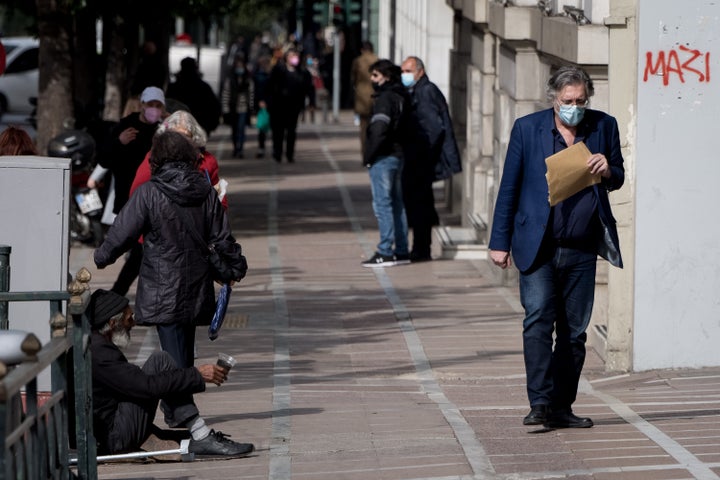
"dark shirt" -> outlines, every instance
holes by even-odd
[[[582,249],[591,249],[595,246],[599,224],[597,209],[597,198],[592,187],[588,187],[551,208],[550,221],[552,228],[552,234],[556,245],[567,246]],[[556,153],[568,147],[559,131],[553,127],[554,141],[554,152]],[[583,122],[578,127],[575,143],[585,140],[586,134],[583,130]]]

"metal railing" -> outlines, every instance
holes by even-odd
[[[96,444],[92,426],[91,368],[88,349],[89,325],[84,313],[90,298],[88,284],[91,274],[82,268],[76,278],[68,287],[68,291],[14,292],[0,291],[0,318],[0,325],[7,327],[8,302],[48,301],[50,305],[51,340],[37,353],[36,360],[28,361],[7,368],[6,374],[0,378],[0,480],[21,479],[62,479],[77,478],[93,480],[97,478]],[[45,402],[38,402],[37,376],[49,366],[51,375],[51,395]],[[77,452],[77,465],[73,470],[70,466],[70,448],[72,439]],[[10,254],[0,246],[0,267],[10,264],[3,257]],[[0,289],[7,290],[9,286],[7,279],[0,278]],[[67,320],[72,317],[69,336]],[[66,306],[67,316],[62,313],[63,302]],[[0,277],[8,273],[0,269]]]

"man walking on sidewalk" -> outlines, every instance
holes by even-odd
[[[611,213],[608,192],[620,188],[625,180],[617,121],[601,111],[586,109],[594,92],[592,81],[585,71],[577,67],[562,67],[547,82],[547,96],[553,107],[518,119],[512,129],[496,204],[489,248],[492,261],[503,269],[511,266],[510,249],[520,274],[520,294],[525,313],[523,325],[523,347],[527,380],[527,389],[531,410],[522,423],[526,425],[545,425],[551,428],[587,428],[593,426],[592,419],[575,416],[572,411],[586,354],[585,342],[593,304],[597,254],[618,267],[622,267],[616,223]],[[552,207],[548,200],[545,159],[581,141],[592,154],[586,161],[587,176],[597,176],[600,182],[585,188]]]

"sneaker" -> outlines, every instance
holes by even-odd
[[[396,261],[394,256],[388,256],[382,255],[376,252],[369,260],[362,262],[362,266],[372,268],[383,267],[396,265]]]
[[[239,443],[228,439],[228,436],[219,431],[211,430],[210,434],[202,440],[191,440],[188,448],[188,452],[198,455],[233,456],[243,455],[251,453],[254,449],[254,445],[249,443]]]
[[[411,259],[409,254],[398,254],[394,256],[395,260],[395,265],[411,264]]]

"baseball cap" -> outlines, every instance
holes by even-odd
[[[158,101],[165,105],[165,96],[163,90],[157,87],[151,86],[143,90],[140,98],[141,102],[146,103],[153,101]]]

